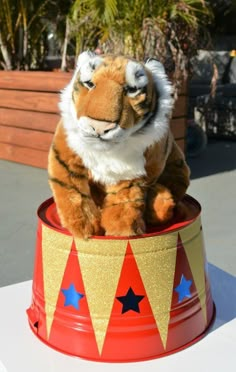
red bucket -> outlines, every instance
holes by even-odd
[[[131,238],[123,237],[94,237],[88,240],[74,239],[69,232],[61,227],[53,199],[46,200],[39,208],[38,213],[39,220],[38,225],[36,254],[32,293],[32,304],[27,311],[30,325],[34,333],[43,341],[50,346],[65,353],[96,361],[126,362],[157,358],[177,351],[195,342],[204,335],[214,317],[214,309],[208,277],[200,215],[201,211],[199,203],[190,196],[186,196],[184,202],[192,214],[184,221],[176,215],[172,223],[161,228],[149,230],[147,234]]]

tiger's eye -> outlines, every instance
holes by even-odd
[[[83,82],[84,85],[90,89],[91,89],[95,86],[93,82],[90,80],[91,81],[87,81]]]
[[[137,89],[138,90],[136,86],[132,87],[133,86],[125,86],[124,91],[125,89],[125,92],[129,94],[130,92],[130,94],[135,93],[136,93]]]

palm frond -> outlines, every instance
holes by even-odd
[[[1,0],[2,17],[2,22],[5,26],[5,30],[3,27],[3,33],[5,38],[9,40],[10,43],[12,48],[14,48],[14,32],[12,18],[12,13],[11,9],[10,2],[9,0]]]

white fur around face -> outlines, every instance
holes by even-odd
[[[91,172],[94,180],[106,184],[115,184],[122,180],[134,179],[145,175],[145,162],[144,153],[147,148],[167,135],[169,128],[168,124],[173,102],[171,96],[171,87],[166,77],[163,66],[159,62],[152,60],[146,63],[146,67],[152,72],[159,95],[158,102],[158,109],[154,116],[147,117],[142,121],[130,129],[123,129],[119,127],[106,134],[100,138],[93,136],[92,130],[86,123],[86,117],[77,118],[72,99],[72,94],[74,81],[79,71],[83,72],[83,66],[94,62],[97,56],[88,52],[84,52],[79,58],[77,68],[71,82],[62,93],[60,107],[63,119],[63,124],[66,132],[68,145],[73,151],[81,157],[85,165]],[[145,86],[147,78],[143,66],[135,62],[129,62],[127,65],[126,76],[127,84],[139,87]]]

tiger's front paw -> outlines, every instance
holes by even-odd
[[[143,220],[134,220],[131,225],[124,223],[109,224],[105,230],[105,235],[110,236],[132,236],[141,235],[145,233],[145,224]]]
[[[90,220],[82,218],[78,218],[78,221],[76,221],[69,226],[68,227],[68,228],[74,237],[78,238],[87,239],[95,235],[104,235],[104,232],[100,225],[100,220],[96,218]]]
[[[174,209],[176,204],[170,191],[165,187],[161,185],[156,185],[156,191],[155,189],[156,194],[152,195],[150,195],[148,200],[146,212],[146,219],[147,223],[154,225],[157,224],[163,224],[169,221],[173,218],[174,213]]]
[[[133,209],[122,211],[119,205],[115,207],[107,208],[102,211],[101,224],[105,231],[105,235],[118,236],[131,236],[140,235],[145,233],[146,227],[141,212],[138,210],[133,210]]]
[[[58,210],[61,221],[63,226],[69,230],[74,237],[86,239],[94,235],[104,235],[104,231],[101,227],[100,221],[101,217],[100,211],[97,207],[92,201],[88,201],[81,206],[73,207],[68,206],[67,210],[60,214],[60,210]]]

